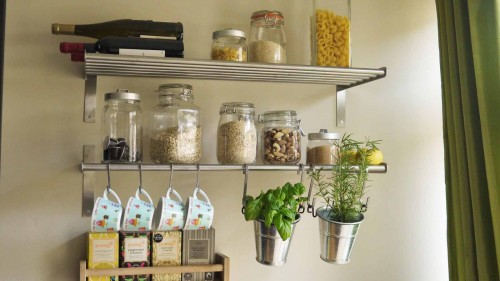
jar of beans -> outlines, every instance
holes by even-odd
[[[244,32],[239,30],[231,29],[226,29],[213,32],[213,40],[211,52],[211,59],[214,60],[232,61],[236,61],[240,62],[247,61],[247,53],[246,36]]]
[[[263,162],[267,164],[297,164],[301,158],[301,136],[304,135],[300,127],[300,120],[297,120],[297,113],[292,110],[282,110],[278,111],[269,111],[259,115],[258,119],[262,126],[262,146],[261,150]]]
[[[238,102],[222,103],[219,111],[220,119],[217,134],[217,159],[220,164],[253,164],[256,158],[257,144],[257,133],[254,120],[255,119],[254,106],[252,103]]]
[[[158,104],[154,107],[151,115],[150,128],[150,154],[151,160],[155,163],[167,163],[194,164],[200,161],[202,154],[202,135],[201,112],[199,107],[194,104],[194,99],[191,86],[186,84],[164,84],[159,86],[158,93],[159,93]]]

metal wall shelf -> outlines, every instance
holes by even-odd
[[[279,171],[306,172],[315,169],[324,169],[326,172],[334,166],[320,166],[298,165],[234,165],[204,164],[194,165],[176,164],[172,165],[166,164],[113,164],[95,163],[95,146],[87,144],[84,148],[84,161],[80,166],[83,176],[82,199],[82,216],[86,217],[91,216],[93,208],[94,200],[95,172],[104,171],[113,171],[172,171],[180,171],[239,171],[244,173],[246,178],[250,172],[264,171]],[[380,165],[371,165],[368,169],[369,173],[387,173],[388,167],[385,162]],[[353,171],[359,168],[353,165]],[[246,170],[249,172],[245,174]]]
[[[96,90],[97,76],[105,75],[112,76],[160,77],[198,79],[269,82],[320,84],[337,85],[337,127],[345,127],[345,89],[385,77],[386,73],[386,67],[378,69],[356,68],[326,67],[302,65],[273,64],[242,62],[227,62],[223,61],[153,57],[129,56],[104,54],[86,53],[85,58],[85,74],[86,78],[85,91],[85,109],[84,122],[95,122],[96,98]]]

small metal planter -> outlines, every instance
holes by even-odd
[[[326,207],[320,207],[317,211],[319,219],[320,244],[321,248],[321,252],[320,256],[325,262],[337,264],[346,264],[350,262],[350,255],[360,225],[364,218],[364,217],[361,213],[361,220],[353,223],[344,223],[332,221],[328,219],[329,209]]]
[[[254,223],[255,234],[256,250],[257,255],[256,260],[260,263],[265,265],[276,266],[280,266],[286,263],[287,256],[289,248],[293,235],[296,223],[301,219],[299,215],[292,225],[292,231],[291,236],[287,240],[283,241],[277,230],[275,226],[266,227],[264,220],[255,220]]]

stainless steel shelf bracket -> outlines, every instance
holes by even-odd
[[[87,75],[85,81],[84,105],[84,122],[87,123],[95,123],[96,121],[95,115],[96,111],[96,87],[97,79],[96,75]]]
[[[336,94],[336,127],[343,128],[345,127],[346,121],[346,90],[341,90],[343,91],[337,91]]]
[[[92,214],[94,202],[95,173],[94,171],[85,171],[81,171],[83,176],[82,197],[82,217],[90,217]],[[95,146],[93,145],[84,145],[83,150],[83,162],[95,162],[96,155]]]

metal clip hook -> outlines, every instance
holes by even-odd
[[[304,170],[304,166],[303,164],[299,164],[299,168],[298,173],[300,173],[301,177],[300,182],[302,185],[303,181]],[[305,209],[304,204],[302,201],[299,205],[298,212],[300,213],[304,213]]]
[[[108,180],[107,191],[109,194],[111,186],[110,181],[110,163],[107,163],[107,178]]]
[[[314,178],[311,174],[311,179],[308,193],[307,204],[307,212],[312,214],[314,218],[315,216],[316,218],[315,205],[315,199],[314,197],[311,204],[312,189],[314,185]],[[316,173],[315,172],[315,167],[312,165],[311,164],[310,169],[312,174]]]
[[[367,211],[369,201],[370,197],[368,197],[366,201],[366,203],[364,203],[360,200],[362,204],[361,207],[361,212],[363,212],[363,213]]]
[[[170,164],[171,172],[169,176],[169,183],[168,185],[169,189],[172,188],[172,180],[174,171],[173,166],[173,164]]]
[[[197,164],[197,175],[196,184],[196,188],[194,189],[198,190],[199,188],[199,180],[200,168],[200,164]]]
[[[248,183],[248,177],[249,169],[247,164],[244,164],[244,172],[243,170],[244,176],[244,185],[243,192],[242,203],[242,207],[241,211],[243,215],[246,212],[244,212],[246,200],[247,189]]]
[[[142,193],[142,164],[140,163],[138,164],[139,170],[139,193]]]

